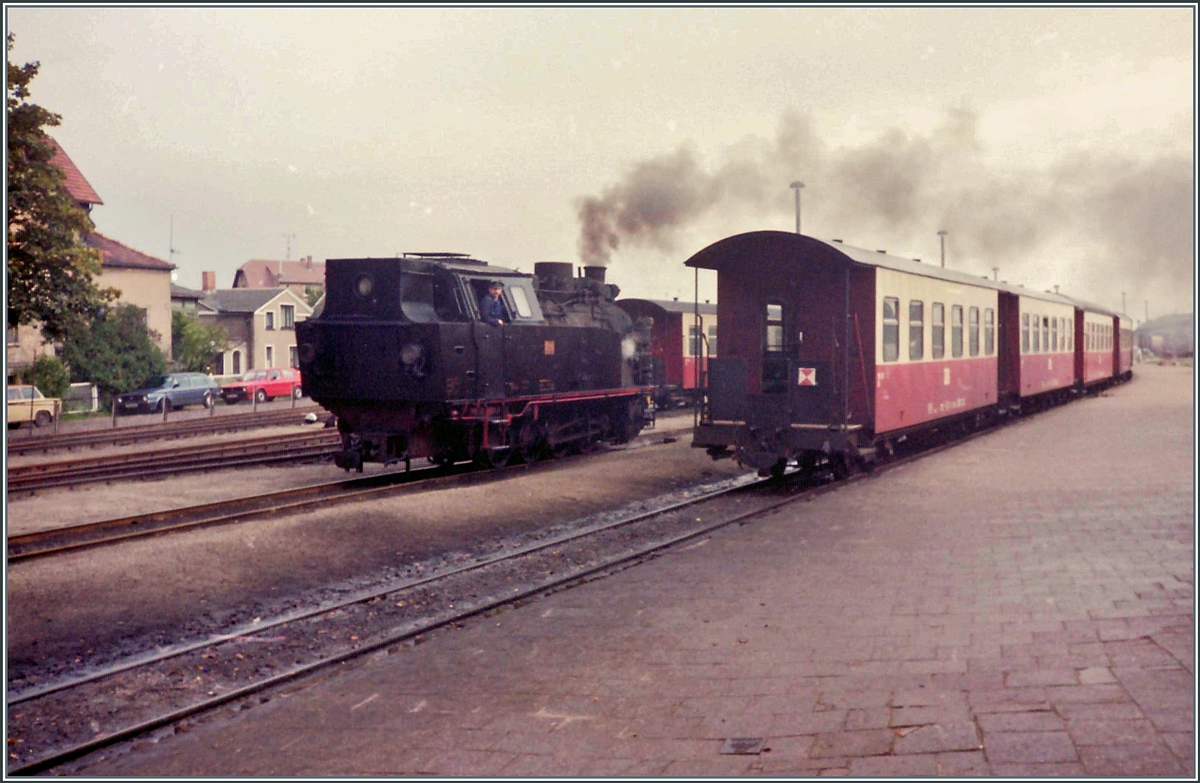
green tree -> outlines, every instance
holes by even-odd
[[[310,307],[314,306],[324,293],[324,288],[322,285],[305,285],[305,298],[307,303]]]
[[[8,247],[8,327],[39,323],[45,336],[52,340],[63,339],[70,324],[91,316],[120,293],[113,289],[99,289],[91,278],[100,271],[100,254],[81,241],[94,227],[88,215],[67,192],[61,170],[51,163],[55,152],[43,128],[60,124],[62,117],[27,101],[29,85],[41,65],[36,62],[19,67],[7,62],[7,90],[8,156],[7,165]],[[12,51],[15,37],[10,32],[7,38],[8,52]]]
[[[22,371],[21,375],[23,383],[35,386],[47,397],[64,398],[70,386],[70,377],[67,369],[58,358],[46,355],[41,355],[33,363]]]
[[[153,342],[146,326],[144,310],[131,305],[119,305],[88,324],[87,328],[69,328],[63,344],[62,358],[70,368],[72,379],[77,382],[93,383],[108,394],[122,393],[138,387],[148,378],[166,372],[166,360],[162,352]]]
[[[172,310],[172,354],[176,365],[180,370],[187,371],[212,373],[216,356],[228,349],[229,341],[227,330],[219,324],[204,324],[197,317],[190,316],[179,310]]]

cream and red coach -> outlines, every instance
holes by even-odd
[[[622,309],[635,321],[643,317],[652,319],[650,352],[651,362],[649,383],[655,388],[655,402],[660,407],[673,407],[694,400],[697,389],[702,386],[707,372],[707,361],[716,356],[717,306],[707,302],[702,303],[632,298],[615,300],[614,304]]]
[[[1114,380],[1112,344],[1105,341],[1104,323],[1112,331],[1117,315],[1052,293],[1040,294],[1013,285],[886,254],[787,232],[760,230],[723,239],[696,253],[685,265],[717,271],[721,355],[709,361],[708,386],[693,445],[705,448],[715,457],[730,454],[765,473],[782,471],[790,459],[805,465],[827,460],[838,473],[910,434],[962,423],[977,425],[997,415],[1020,410],[1023,404],[1054,401],[1091,383]],[[1093,336],[1085,352],[1081,335]]]

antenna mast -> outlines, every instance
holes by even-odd
[[[170,226],[169,249],[169,261],[173,264],[174,255],[182,253],[174,247],[173,240],[173,213],[170,217]]]

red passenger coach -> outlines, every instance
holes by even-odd
[[[1084,306],[1076,309],[1076,334],[1084,349],[1076,354],[1077,374],[1085,387],[1110,383],[1114,377],[1114,359],[1116,352],[1114,345],[1114,328],[1116,321],[1114,314],[1089,306]]]
[[[670,407],[674,404],[685,404],[694,397],[697,387],[703,385],[708,360],[716,355],[717,327],[717,306],[706,302],[702,303],[630,298],[617,300],[613,303],[626,312],[634,322],[643,317],[652,319],[651,338],[651,373],[647,382],[655,387],[655,402],[660,407]]]
[[[733,449],[740,461],[766,471],[780,472],[790,458],[805,463],[827,458],[837,466],[873,456],[874,446],[937,422],[992,413],[997,403],[1000,322],[998,291],[988,280],[906,259],[786,232],[762,231],[726,238],[696,253],[686,265],[718,271],[718,318],[722,324],[720,357],[711,360],[707,396],[693,442],[716,456]]]
[[[1115,375],[1121,380],[1128,380],[1132,375],[1133,353],[1134,344],[1133,333],[1133,320],[1126,315],[1116,315],[1118,334],[1118,342],[1116,346],[1117,354],[1115,358],[1117,370]]]
[[[1016,325],[1019,330],[1019,398],[1026,399],[1045,394],[1057,398],[1069,393],[1076,383],[1074,344],[1076,309],[1069,299],[1055,294],[1006,293],[1000,295],[1007,300],[1010,296],[1016,300],[1019,320]]]
[[[718,317],[722,324],[720,358],[711,358],[701,414],[692,443],[716,457],[730,455],[764,473],[781,473],[791,459],[803,466],[827,462],[837,474],[912,434],[946,427],[979,426],[994,417],[1064,400],[1079,390],[1110,384],[1127,351],[1113,347],[1119,317],[1098,307],[1052,293],[1035,293],[1016,286],[906,259],[788,232],[760,231],[725,238],[696,253],[685,264],[717,271]]]

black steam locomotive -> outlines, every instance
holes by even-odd
[[[334,457],[339,467],[361,471],[364,462],[393,463],[423,457],[442,465],[469,459],[497,467],[516,457],[529,461],[601,441],[624,442],[636,436],[646,422],[648,389],[640,383],[650,335],[638,333],[628,315],[612,303],[619,288],[604,282],[604,267],[586,267],[578,278],[571,263],[537,263],[532,276],[453,253],[407,253],[398,258],[329,259],[326,263],[326,300],[322,313],[295,325],[304,392],[336,415],[344,449]],[[492,281],[502,282],[503,326],[483,322],[478,306]]]

